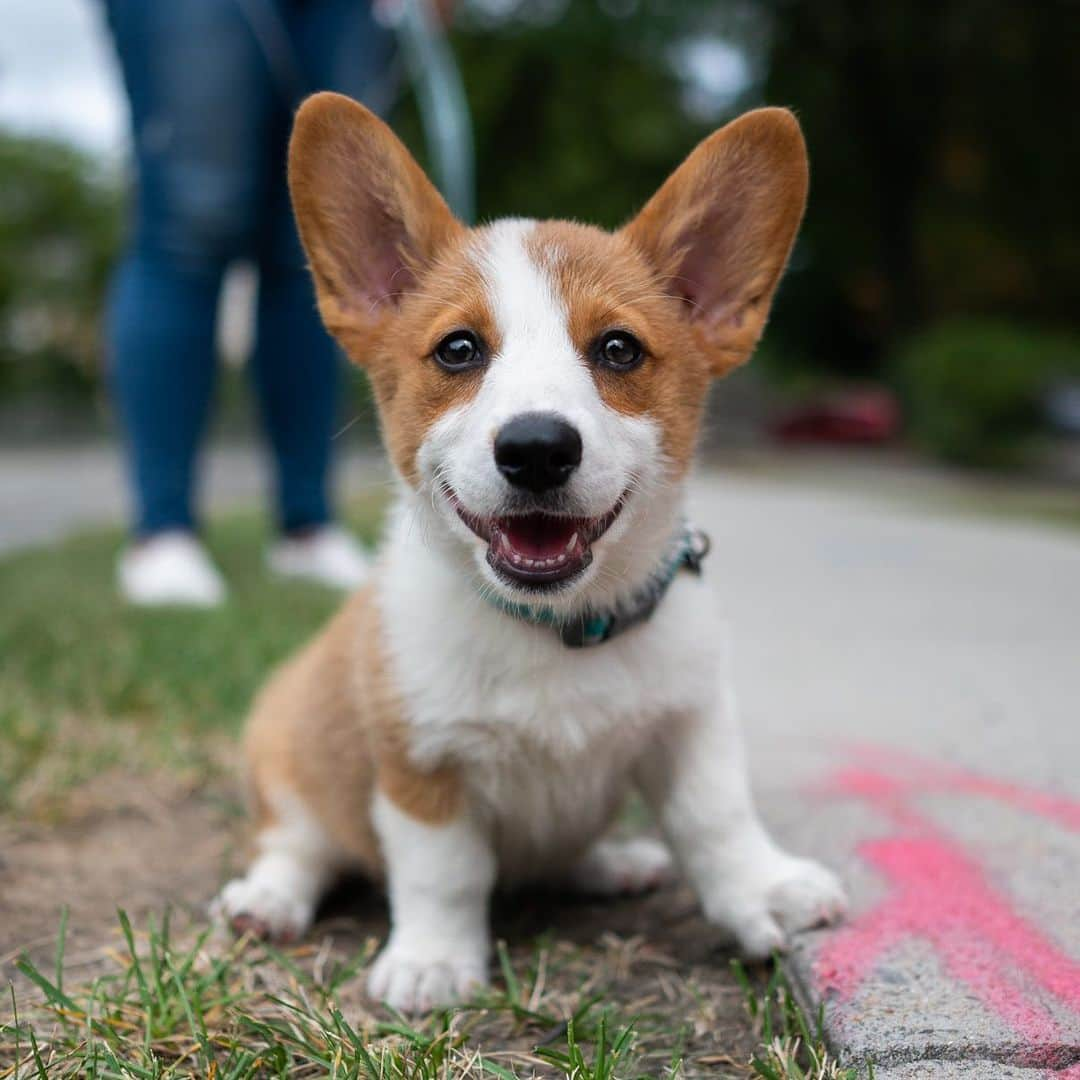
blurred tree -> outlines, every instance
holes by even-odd
[[[880,375],[892,344],[927,324],[958,314],[990,313],[1023,321],[1077,325],[1080,320],[1080,221],[1074,192],[1080,188],[1080,141],[1065,134],[1061,110],[1080,97],[1080,68],[1070,56],[1080,25],[1075,0],[1021,6],[999,0],[731,0],[723,5],[680,0],[471,0],[454,34],[476,126],[480,215],[571,216],[615,226],[643,202],[699,137],[745,107],[766,102],[796,108],[810,143],[813,183],[806,225],[774,314],[770,353],[789,365],[856,375]],[[693,107],[712,75],[710,56],[691,47],[724,40],[745,59],[746,84],[710,110]],[[407,101],[398,122],[415,148],[420,138]]]
[[[121,225],[121,186],[103,175],[98,164],[69,146],[47,139],[26,137],[0,132],[0,321],[0,393],[29,387],[84,388],[100,376],[100,323],[107,280],[118,245]]]
[[[928,322],[953,314],[986,312],[1054,323],[1080,323],[1080,228],[1076,192],[1080,186],[1080,141],[1065,132],[1074,126],[1068,109],[1080,98],[1080,69],[1072,55],[1080,28],[1077,4],[1067,0],[1021,6],[1000,0],[758,0],[770,22],[763,98],[796,108],[811,146],[813,184],[801,252],[810,272],[793,276],[778,334],[790,347],[827,366],[853,373],[876,373],[891,342]]]
[[[1017,5],[1001,0],[729,0],[722,5],[695,0],[465,0],[452,33],[476,127],[479,215],[569,216],[615,226],[638,208],[700,137],[746,107],[763,103],[790,105],[798,112],[811,146],[812,186],[807,222],[776,305],[768,341],[770,355],[809,370],[880,376],[893,343],[944,317],[987,314],[1033,323],[1080,325],[1080,144],[1069,109],[1080,97],[1080,67],[1071,55],[1080,22],[1076,0]],[[117,189],[83,156],[50,142],[0,135],[0,390],[43,378],[73,386],[100,370],[97,322],[120,221]],[[408,144],[425,158],[415,105],[406,94],[393,119]]]
[[[476,140],[478,212],[482,220],[504,215],[572,217],[613,227],[628,217],[653,192],[670,170],[712,126],[685,108],[686,85],[675,65],[675,50],[714,20],[704,5],[687,0],[578,0],[568,3],[535,0],[501,3],[480,0],[464,7],[452,40],[461,67],[472,112]],[[394,121],[408,144],[424,157],[413,103],[406,98]]]

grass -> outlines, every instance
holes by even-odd
[[[841,1067],[828,1056],[819,1030],[810,1027],[777,966],[764,987],[735,961],[732,968],[761,1047],[747,1064],[728,1061],[728,1070],[715,1069],[715,1057],[688,1064],[681,1050],[687,1031],[673,1030],[669,1016],[630,1015],[609,1000],[609,986],[580,970],[578,987],[567,997],[551,978],[551,944],[538,942],[517,970],[505,945],[498,947],[502,984],[462,1006],[414,1023],[399,1015],[376,1016],[356,996],[357,979],[374,949],[369,941],[350,955],[300,948],[287,953],[243,939],[221,945],[207,928],[178,941],[167,915],[140,934],[120,911],[121,946],[98,976],[73,988],[65,985],[65,925],[60,926],[54,962],[47,971],[24,956],[16,966],[38,994],[21,993],[21,1007],[12,985],[10,1019],[0,1024],[0,1078],[174,1078],[195,1076],[237,1080],[257,1077],[392,1080],[552,1077],[567,1080],[671,1080],[693,1076],[756,1076],[771,1080],[858,1080],[858,1070]]]
[[[257,1077],[426,1078],[541,1075],[589,1080],[679,1075],[678,1059],[660,1074],[636,1071],[641,1033],[655,1030],[626,1020],[585,988],[568,1016],[553,1006],[543,984],[551,960],[541,944],[520,976],[513,971],[505,945],[499,948],[505,984],[467,1005],[413,1024],[397,1014],[381,1020],[354,1003],[340,1004],[372,952],[370,943],[330,964],[320,964],[243,940],[215,949],[207,928],[186,945],[176,942],[168,918],[137,935],[124,912],[118,914],[123,944],[110,969],[75,990],[64,987],[64,926],[59,934],[54,967],[47,973],[25,956],[18,963],[19,972],[40,992],[38,1001],[19,1010],[12,988],[11,1019],[0,1027],[0,1077]],[[511,1049],[481,1048],[494,1036]]]
[[[707,960],[693,965],[674,960],[649,940],[606,933],[595,944],[574,943],[565,929],[499,946],[496,986],[465,1006],[416,1022],[376,1009],[363,996],[364,971],[377,943],[358,935],[355,922],[343,934],[318,928],[311,941],[287,950],[224,937],[184,911],[101,917],[89,954],[83,925],[81,958],[69,955],[68,915],[51,925],[54,898],[45,880],[38,936],[57,933],[55,954],[23,954],[13,966],[9,993],[0,1000],[0,1078],[352,1077],[403,1080],[546,1077],[597,1080],[755,1075],[771,1080],[854,1080],[826,1055],[819,1031],[810,1030],[779,974],[766,981],[737,967],[733,978]],[[315,588],[269,582],[261,566],[265,529],[257,517],[240,515],[213,523],[207,540],[230,581],[231,600],[218,612],[133,611],[118,603],[111,583],[118,533],[96,533],[0,559],[0,827],[35,828],[42,837],[63,833],[86,791],[96,789],[95,814],[109,814],[135,779],[156,789],[167,821],[191,791],[217,776],[233,788],[234,741],[252,692],[271,665],[309,635],[339,603],[338,597]],[[374,496],[354,508],[350,523],[368,539],[377,532],[381,500]]]
[[[798,1002],[780,966],[775,964],[764,989],[754,983],[739,960],[732,960],[732,973],[743,990],[746,1009],[761,1045],[750,1061],[750,1067],[756,1075],[767,1080],[858,1080],[862,1074],[858,1068],[841,1066],[829,1053],[825,1040],[823,1005],[812,1026]],[[874,1080],[874,1065],[870,1062],[864,1072],[868,1080]]]
[[[210,612],[176,610],[140,611],[123,605],[113,589],[113,565],[120,538],[115,532],[87,533],[51,548],[28,550],[0,561],[0,747],[0,811],[46,819],[63,816],[68,790],[120,765],[127,772],[168,772],[172,782],[205,777],[224,760],[255,688],[271,665],[311,634],[339,604],[340,597],[316,587],[269,581],[260,558],[266,530],[258,516],[227,517],[209,527],[208,543],[230,582],[229,604]],[[352,523],[366,538],[373,538],[378,526],[381,499],[375,496],[353,508]]]

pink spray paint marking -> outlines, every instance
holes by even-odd
[[[892,774],[891,783],[911,793],[941,791],[956,794],[970,794],[994,799],[1021,811],[1045,818],[1068,830],[1080,832],[1080,802],[1007,782],[986,777],[953,767],[923,760],[914,755],[873,746],[860,745],[853,748],[855,756],[866,765],[886,769]]]
[[[859,853],[892,885],[887,899],[828,938],[816,956],[815,976],[823,992],[833,991],[842,1001],[850,1000],[888,953],[911,938],[931,942],[948,975],[962,984],[1028,1044],[1030,1064],[1049,1063],[1039,1056],[1065,1041],[1067,1034],[1042,1004],[1029,998],[1029,987],[1037,986],[1080,1016],[1080,965],[1028,921],[996,890],[979,864],[910,804],[916,795],[936,791],[968,793],[997,799],[1024,811],[1035,813],[1069,829],[1080,830],[1080,804],[874,748],[858,748],[855,756],[872,767],[841,770],[826,786],[830,793],[863,800],[896,825],[896,835],[862,844]],[[1068,1080],[1080,1080],[1080,1064],[1050,1075]]]

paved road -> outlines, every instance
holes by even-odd
[[[849,483],[842,491],[817,485],[802,472],[797,484],[772,476],[710,474],[695,486],[696,517],[713,535],[709,572],[732,619],[734,663],[757,786],[765,814],[789,847],[820,856],[841,871],[853,891],[853,917],[843,929],[808,935],[789,962],[793,980],[813,1010],[824,1000],[827,1032],[835,1048],[851,1061],[875,1060],[881,1080],[942,1077],[1080,1080],[1080,533],[949,515],[920,509],[907,482],[902,505]],[[0,454],[0,548],[56,537],[75,526],[118,517],[123,507],[121,479],[108,452]],[[236,450],[214,453],[210,469],[212,501],[254,498],[263,486],[257,455]],[[345,463],[345,488],[356,488],[382,474],[361,454]]]
[[[1025,525],[923,514],[862,496],[727,478],[698,485],[699,520],[711,529],[716,555],[710,568],[733,623],[734,663],[757,785],[766,815],[789,844],[822,857],[841,871],[854,893],[854,914],[844,930],[809,935],[792,958],[790,971],[812,1007],[824,1000],[827,1031],[834,1045],[852,1060],[875,1059],[878,1077],[1080,1076],[1080,535]]]
[[[58,539],[76,529],[123,521],[127,511],[127,493],[119,457],[111,446],[93,444],[86,446],[49,449],[0,448],[0,551]],[[219,508],[237,502],[249,503],[263,495],[269,483],[264,457],[256,449],[244,446],[215,447],[205,460],[203,491],[206,505]],[[357,490],[371,483],[373,475],[381,477],[374,453],[355,449],[341,457],[338,480],[345,491]]]

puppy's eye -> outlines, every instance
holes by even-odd
[[[640,341],[627,331],[614,330],[606,333],[599,339],[595,347],[595,355],[597,362],[613,370],[626,371],[635,367],[643,360],[644,351]]]
[[[475,335],[468,331],[455,331],[442,339],[436,347],[433,354],[438,364],[446,370],[453,372],[458,372],[478,366],[483,360],[482,350],[479,341]]]

